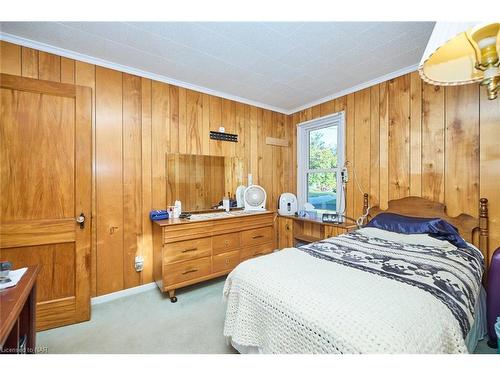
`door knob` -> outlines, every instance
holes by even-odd
[[[85,217],[84,213],[81,213],[76,219],[76,221],[80,226],[81,230],[82,228],[83,230],[85,221]]]

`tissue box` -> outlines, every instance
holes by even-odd
[[[153,221],[157,221],[167,219],[169,218],[169,215],[167,211],[165,210],[154,210],[150,212],[150,219]]]

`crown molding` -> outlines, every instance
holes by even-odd
[[[287,115],[290,115],[303,110],[355,92],[397,77],[418,70],[418,64],[409,66],[343,90],[292,109],[285,109],[215,90],[205,87],[174,79],[166,76],[153,73],[109,61],[73,51],[57,47],[47,44],[0,31],[0,39],[9,42],[31,48],[92,64],[154,80],[215,96],[273,111]]]
[[[215,90],[205,87],[178,80],[170,77],[149,72],[95,57],[43,43],[4,32],[0,32],[0,39],[12,43],[39,50],[72,59],[127,73],[181,87],[195,91],[250,105],[277,112],[285,114],[289,112],[285,109],[226,93]]]
[[[415,64],[384,75],[376,78],[351,87],[338,92],[328,96],[303,105],[295,108],[288,113],[289,115],[329,101],[364,89],[389,80],[415,71],[418,69],[418,64]]]

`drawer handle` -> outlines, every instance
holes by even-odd
[[[197,247],[193,247],[195,248],[191,248],[183,250],[182,253],[184,253],[193,251],[197,250]]]
[[[261,235],[256,235],[258,236],[253,236],[252,239],[255,239],[262,238],[265,236]]]
[[[252,255],[256,256],[258,255],[262,255],[265,253],[261,252],[257,252]]]
[[[182,272],[182,275],[185,275],[191,273],[199,271],[196,269],[192,269],[190,270],[189,270]]]

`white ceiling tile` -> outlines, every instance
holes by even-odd
[[[127,43],[128,41],[127,37],[131,28],[126,23],[118,22],[61,22],[60,24],[68,27],[86,32],[100,37],[106,39],[112,40],[119,43]]]
[[[207,23],[200,23],[201,26],[217,33],[236,42],[240,43],[262,54],[276,58],[283,55],[293,48],[289,43],[286,43],[286,38],[281,34],[263,25],[263,23],[245,22],[209,22]]]
[[[293,44],[305,47],[312,47],[332,43],[338,44],[341,41],[346,41],[347,43],[355,41],[358,33],[373,27],[374,23],[352,22],[317,22],[308,24],[306,28],[302,28],[291,34],[288,38]]]
[[[128,24],[138,29],[150,32],[184,45],[189,46],[195,49],[203,45],[205,38],[205,30],[194,23],[190,22],[129,22]]]
[[[407,32],[408,29],[411,22],[381,22],[368,29],[361,33],[357,37],[358,39],[362,38],[363,39],[367,37],[372,39],[383,41],[397,37],[399,34]]]
[[[234,65],[242,67],[247,67],[257,60],[259,57],[253,50],[243,45],[228,40],[213,33],[210,37],[206,37],[204,45],[198,48],[198,50]]]
[[[306,22],[265,22],[264,26],[269,28],[283,35],[283,36],[287,36],[295,32],[297,32],[301,29],[308,25],[308,23]]]
[[[244,84],[244,89],[247,96],[250,99],[258,101],[263,102],[263,95],[267,94],[269,92],[270,88],[270,87],[265,86],[267,87],[262,86],[258,87],[254,85],[248,85]]]
[[[289,66],[274,60],[270,58],[265,57],[258,60],[249,66],[248,69],[255,73],[265,76],[269,80],[276,80],[282,82],[286,82],[293,78],[300,73],[298,69]]]
[[[307,49],[299,47],[295,47],[279,58],[278,61],[294,68],[300,68],[307,64],[312,62],[315,57],[311,55],[311,54]]]
[[[207,22],[1,22],[0,27],[2,31],[16,36],[165,77],[214,90],[244,99],[257,101],[287,111],[362,83],[418,63],[434,26],[431,22]]]
[[[298,91],[308,89],[312,86],[313,79],[310,75],[304,74],[302,74],[298,76],[286,83],[288,84],[288,85]]]
[[[412,63],[416,59],[420,59],[422,55],[422,51],[420,47],[415,49],[405,50],[399,52],[396,56],[390,56],[385,59],[377,59],[385,65],[389,67],[392,67],[400,65],[407,65]]]
[[[58,47],[71,49],[70,46],[78,46],[87,42],[84,35],[78,31],[63,26],[57,23],[47,22],[2,22],[1,28],[2,32],[9,33],[39,42],[53,45]]]

